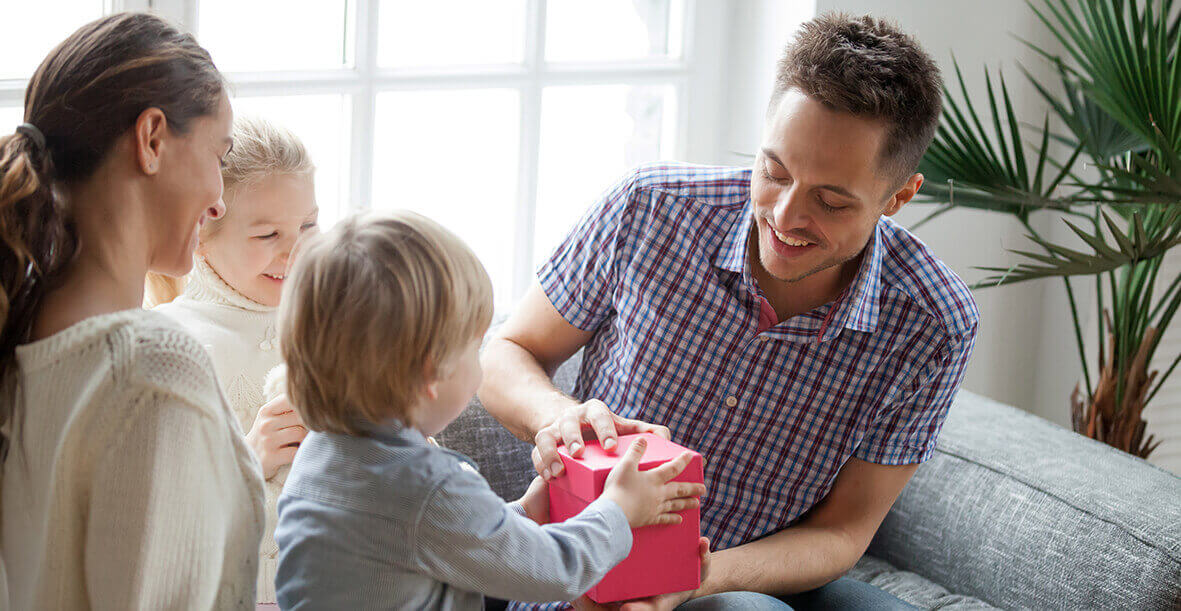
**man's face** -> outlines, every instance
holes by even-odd
[[[898,191],[890,178],[880,174],[878,155],[887,133],[886,124],[827,109],[822,103],[789,89],[767,116],[762,143],[752,174],[752,196],[758,243],[758,262],[770,277],[783,282],[796,282],[811,277],[840,278],[843,265],[855,266],[881,215],[893,215],[914,193],[923,180],[917,173]]]

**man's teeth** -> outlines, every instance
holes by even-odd
[[[805,240],[801,240],[787,236],[773,229],[775,236],[782,242],[790,246],[800,247],[809,245],[812,243]]]
[[[281,280],[280,281],[285,279],[285,275],[276,275],[264,273],[263,275],[269,278],[277,280]]]

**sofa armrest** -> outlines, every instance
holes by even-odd
[[[955,591],[971,595],[1005,608],[1181,609],[1181,479],[1143,461],[1016,409],[962,390],[952,408],[932,459],[920,467],[882,524],[868,552],[903,569],[919,573]]]

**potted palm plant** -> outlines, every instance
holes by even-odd
[[[1003,74],[995,79],[985,70],[986,112],[979,112],[969,97],[959,64],[955,65],[957,93],[945,86],[945,109],[937,135],[918,169],[926,176],[925,199],[940,204],[923,222],[960,206],[1016,216],[1028,232],[1030,248],[1015,251],[1021,262],[1009,268],[983,267],[993,274],[976,286],[993,287],[1052,277],[1060,277],[1068,297],[1083,377],[1069,401],[1074,430],[1140,457],[1147,457],[1158,444],[1146,434],[1142,411],[1178,366],[1179,354],[1162,370],[1148,371],[1162,336],[1181,305],[1181,276],[1161,277],[1164,255],[1181,242],[1181,56],[1180,18],[1171,0],[1030,0],[1029,7],[1066,50],[1061,56],[1024,42],[1056,68],[1062,91],[1053,91],[1021,68],[1050,108],[1041,120],[1030,126],[1015,115]],[[1059,214],[1077,240],[1069,244],[1040,235],[1030,223],[1031,214]],[[1075,284],[1093,281],[1100,320],[1095,329],[1085,331]],[[1096,333],[1099,350],[1095,361],[1088,360],[1083,333]]]

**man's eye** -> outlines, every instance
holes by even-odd
[[[301,231],[305,231],[313,228],[317,226],[317,223],[312,222],[314,223],[307,223],[301,226]]]
[[[823,210],[827,212],[836,212],[842,210],[845,206],[834,206],[829,204],[822,198],[817,197],[817,200],[820,204]]]
[[[255,236],[256,239],[270,239],[274,238],[278,236],[278,232],[274,231],[270,233],[265,235],[259,236]]]

